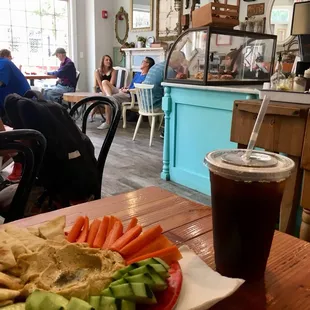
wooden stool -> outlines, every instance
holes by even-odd
[[[281,206],[279,230],[293,235],[295,227],[297,210],[299,206],[301,193],[302,179],[301,159],[308,116],[308,112],[309,108],[305,105],[276,102],[270,102],[270,103],[257,139],[256,147],[262,148],[268,151],[279,153],[283,153],[295,162],[295,168],[291,176],[288,180],[286,186]],[[238,143],[238,148],[246,148],[248,142],[262,101],[260,100],[244,100],[242,101],[235,101],[234,106],[231,133],[231,141]],[[309,223],[307,229],[310,233],[310,210],[309,213]],[[310,169],[310,155],[308,163]],[[310,150],[310,140],[309,142],[309,152]],[[310,207],[310,197],[309,199],[309,209]]]

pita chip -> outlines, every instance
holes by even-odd
[[[35,226],[30,226],[32,227],[27,227],[27,230],[32,234],[38,237],[40,237],[40,235],[39,228]]]
[[[7,306],[13,304],[13,300],[7,300],[5,301],[0,301],[0,307],[2,307]]]
[[[64,229],[66,224],[66,217],[64,216],[59,216],[50,221],[47,222],[40,226],[39,225],[39,230],[40,236],[44,238],[44,239],[55,240],[60,241],[61,239],[65,239]]]
[[[20,295],[20,292],[16,290],[12,290],[8,289],[0,288],[0,301],[4,301],[13,299]]]
[[[0,272],[0,287],[3,286],[4,286],[10,289],[14,290],[18,290],[23,288],[23,285],[20,284],[20,279],[10,276],[4,273]]]
[[[6,227],[5,232],[11,236],[12,237],[19,240],[25,247],[32,251],[36,251],[39,247],[45,243],[46,241],[32,234],[25,228],[19,228],[12,225],[10,225]]]
[[[19,256],[19,255],[24,254],[31,253],[31,251],[24,246],[18,239],[12,237],[3,230],[1,230],[0,233],[0,245],[3,244],[5,244],[11,247],[11,249],[16,260]]]
[[[10,268],[16,266],[16,261],[10,246],[5,244],[1,244],[0,242],[0,271],[2,271]]]

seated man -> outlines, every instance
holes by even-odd
[[[135,74],[131,83],[128,87],[124,87],[119,89],[112,85],[110,82],[106,81],[102,85],[104,92],[106,96],[112,96],[116,102],[120,105],[124,102],[127,102],[131,100],[130,92],[129,90],[134,88],[134,83],[142,83],[144,80],[150,69],[155,63],[154,59],[149,57],[145,57],[145,58],[142,62],[140,67],[141,71]],[[110,127],[111,119],[111,108],[108,106],[106,106],[106,121],[96,128],[101,129],[107,129]]]
[[[162,98],[164,95],[164,89],[161,84],[164,79],[164,73],[166,65],[166,60],[153,66],[148,73],[143,83],[146,84],[154,85],[154,88],[152,89],[153,101],[154,112],[158,112],[162,110]],[[168,75],[167,73],[168,78],[178,78],[178,75],[183,69],[182,65],[185,61],[184,53],[175,50],[172,54],[169,60]],[[161,135],[163,137],[163,131]]]
[[[16,93],[22,96],[29,90],[30,90],[30,86],[26,79],[22,73],[15,65],[10,59],[12,57],[0,57],[0,110],[2,110],[5,98],[8,94]],[[14,158],[15,162],[12,174],[8,176],[8,180],[12,182],[16,182],[20,180],[22,172],[22,160],[17,156]],[[0,121],[0,131],[4,131],[5,129],[1,120]]]
[[[152,91],[153,97],[153,104],[155,109],[161,110],[161,106],[162,98],[164,95],[164,89],[161,84],[164,79],[164,73],[166,65],[166,60],[153,66],[148,73],[143,83],[146,84],[155,85]],[[183,53],[175,50],[172,54],[169,60],[168,74],[168,78],[177,78],[183,63],[185,59]]]
[[[71,59],[66,56],[66,51],[62,48],[57,48],[53,56],[56,56],[61,61],[60,68],[56,71],[51,72],[47,72],[48,75],[55,75],[59,79],[56,84],[56,85],[51,88],[44,89],[44,95],[45,99],[54,101],[58,102],[62,95],[63,94],[69,92],[74,92],[76,85],[76,69],[74,64]]]

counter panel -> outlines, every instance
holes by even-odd
[[[233,104],[236,99],[245,99],[249,96],[244,93],[220,92],[216,91],[171,87],[166,87],[163,102],[163,108],[166,114],[166,118],[165,139],[164,156],[164,165],[162,177],[196,190],[203,193],[210,195],[210,191],[209,170],[203,165],[203,160],[206,153],[217,149],[230,148],[236,148],[236,144],[230,141],[230,132],[232,117]],[[168,133],[168,139],[166,139],[166,133]]]

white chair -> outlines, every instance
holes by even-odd
[[[136,90],[134,89],[130,89],[131,97],[131,101],[129,102],[123,102],[122,105],[122,112],[123,124],[123,128],[126,128],[127,126],[127,119],[126,114],[127,110],[129,110],[137,112],[139,111],[139,106],[137,101],[136,100]]]
[[[154,110],[153,103],[153,97],[152,90],[154,87],[154,85],[144,84],[140,84],[134,83],[135,86],[140,115],[136,126],[133,138],[134,141],[139,128],[142,121],[143,116],[147,116],[152,119],[151,120],[151,126],[150,139],[149,146],[151,146],[155,128],[155,123],[157,115],[159,118],[160,116],[160,120],[159,129],[160,127],[164,116],[164,112],[159,109]]]
[[[113,69],[117,71],[117,79],[115,87],[120,88],[127,86],[127,81],[129,73],[127,69],[123,67],[122,67],[117,66]]]

